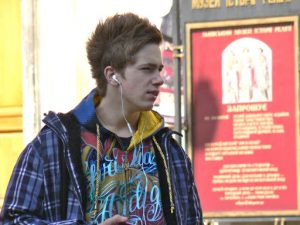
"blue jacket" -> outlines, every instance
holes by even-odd
[[[80,137],[73,136],[76,132],[76,126],[73,124],[66,124],[55,112],[50,112],[42,121],[46,124],[37,136],[25,149],[20,156],[15,167],[8,186],[0,218],[0,224],[16,224],[20,225],[25,224],[30,224],[34,225],[43,224],[89,224],[84,218],[85,195],[84,180],[80,158],[80,150],[76,143]],[[161,165],[165,165],[165,168],[161,168],[160,179],[165,178],[170,179],[162,187],[162,197],[168,202],[164,207],[164,211],[168,224],[187,225],[203,225],[202,212],[197,191],[194,182],[190,161],[185,152],[176,142],[172,137],[173,131],[163,128],[162,123],[151,136],[158,137],[153,139],[156,144],[156,148],[161,156]],[[93,90],[75,109],[71,111],[79,124],[86,126],[93,124],[97,118],[95,111],[95,90]],[[66,219],[61,213],[61,174],[59,156],[59,151],[63,149],[64,158],[69,176],[67,195],[67,200]],[[150,111],[150,115],[159,115],[153,111]]]

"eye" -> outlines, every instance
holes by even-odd
[[[155,71],[155,67],[147,66],[143,66],[145,67],[141,67],[141,69],[142,71],[147,73],[151,73]]]
[[[163,67],[163,65],[159,65],[159,66],[155,64],[152,65],[152,64],[148,65],[144,65],[139,68],[141,71],[150,72],[148,73],[154,72],[158,70],[160,72],[162,71]]]
[[[159,72],[161,72],[163,70],[164,66],[161,66],[158,68]]]

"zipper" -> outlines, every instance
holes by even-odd
[[[129,181],[128,176],[129,165],[128,158],[128,152],[126,149],[125,154],[125,159],[123,168],[124,170],[125,186],[125,214],[124,216],[129,217],[129,213],[128,196],[128,179]]]
[[[171,183],[170,174],[168,169],[166,160],[162,150],[157,141],[155,137],[156,136],[153,136],[153,140],[163,160],[164,165],[167,178],[168,187],[169,191],[170,206],[170,210],[171,214],[173,214],[175,210],[175,205],[173,200],[173,196]]]
[[[124,156],[125,158],[122,166],[124,171],[124,176],[125,188],[124,192],[125,192],[124,200],[125,208],[125,212],[123,216],[128,217],[129,217],[129,209],[128,192],[129,191],[128,188],[129,176],[128,172],[129,168],[128,155],[128,149],[125,149],[125,145],[124,147],[123,143],[117,135],[113,135],[115,136],[115,139],[119,144],[121,148],[124,153]]]

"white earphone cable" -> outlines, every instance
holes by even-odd
[[[146,121],[145,120],[143,127],[142,132],[140,136],[141,154],[141,160],[142,160],[141,164],[141,168],[143,172],[143,174],[145,178],[145,193],[147,192],[148,182],[148,178],[144,168],[143,161],[143,157],[144,151],[143,153],[144,148],[143,143],[143,139],[142,141],[144,130],[146,125]],[[122,85],[119,83],[121,95],[121,100],[122,114],[127,124],[128,129],[132,136],[133,140],[134,148],[137,150],[136,142],[135,142],[133,129],[132,128],[125,115],[124,105],[123,98],[123,92]],[[146,224],[145,207],[143,210],[143,219],[145,224]]]

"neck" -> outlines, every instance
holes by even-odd
[[[113,101],[109,100],[105,97],[104,97],[99,104],[96,109],[96,113],[99,120],[102,125],[103,126],[120,137],[127,137],[132,136],[132,134],[129,129],[127,122],[129,123],[133,133],[134,133],[137,128],[140,114],[140,112],[132,113],[127,112],[125,108],[124,111],[124,115],[122,110],[121,103],[118,101]]]

